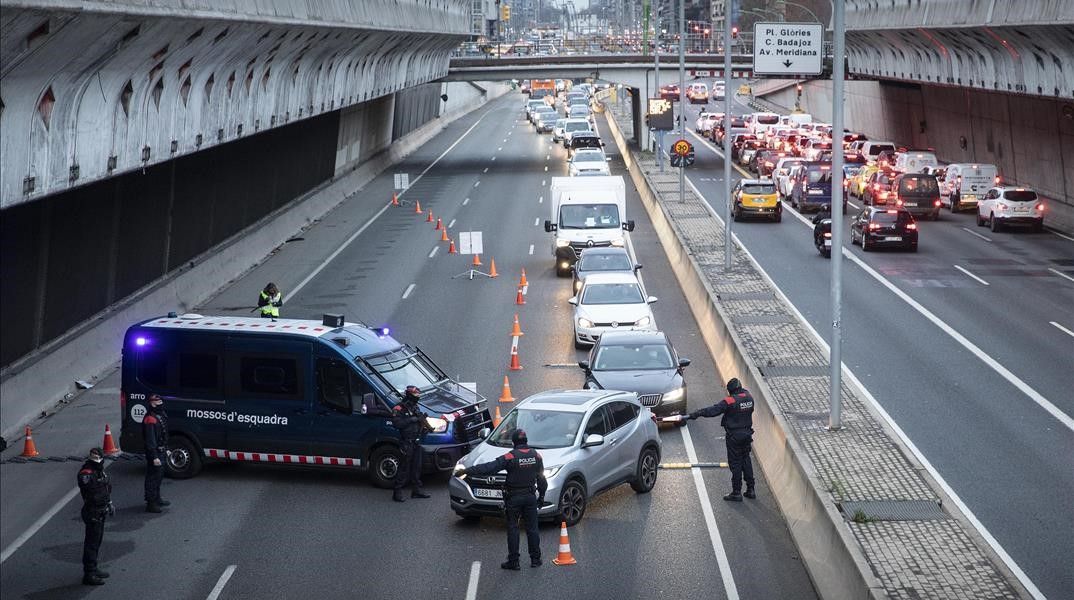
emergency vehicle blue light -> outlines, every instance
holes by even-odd
[[[391,332],[390,328],[386,327],[382,327],[377,330],[379,336],[384,337],[390,335]]]
[[[139,336],[135,340],[135,345],[141,347],[141,346],[145,346],[148,342],[148,340],[144,337]]]

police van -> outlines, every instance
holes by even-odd
[[[312,466],[353,468],[368,471],[376,486],[390,487],[400,463],[400,432],[391,425],[391,408],[400,401],[407,385],[421,388],[421,410],[429,415],[423,444],[426,471],[446,471],[481,441],[477,433],[492,423],[484,398],[454,381],[419,349],[398,342],[385,330],[345,321],[341,315],[325,315],[323,321],[173,314],[135,324],[126,331],[122,349],[121,448],[129,452],[143,452],[142,423],[151,393],[163,397],[170,437],[165,472],[176,479],[196,476],[206,460],[243,461]]]

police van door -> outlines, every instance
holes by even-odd
[[[311,343],[302,341],[274,339],[267,336],[256,336],[229,337],[226,358],[226,369],[228,392],[228,449],[232,451],[300,455],[309,455],[310,446],[309,442],[312,407]]]
[[[364,459],[373,443],[377,441],[386,423],[390,421],[390,411],[364,379],[358,375],[353,364],[338,357],[316,356],[315,361],[316,401],[312,417],[312,453],[321,456]]]

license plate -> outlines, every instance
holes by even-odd
[[[905,202],[905,206],[910,207],[914,207],[918,206],[918,203],[916,202]]]
[[[893,242],[902,241],[902,237],[900,236],[888,236],[884,238],[884,241]]]
[[[965,201],[976,201],[977,197],[976,195],[972,194],[967,194],[962,196],[962,200]]]
[[[828,239],[825,239],[824,242],[824,246],[827,247],[831,247],[832,245],[832,240]]]
[[[1015,214],[1016,213],[1026,213],[1030,212],[1031,209],[1027,207],[1023,208],[1019,207],[1014,209]]]
[[[500,499],[504,496],[502,490],[498,489],[474,488],[473,491],[474,496],[480,498],[489,498]]]

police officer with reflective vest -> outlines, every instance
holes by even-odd
[[[82,583],[86,585],[103,585],[110,574],[98,569],[98,556],[103,537],[106,517],[115,513],[110,496],[112,487],[103,465],[103,450],[93,447],[77,475],[77,483],[83,502],[81,517],[85,525],[85,534],[82,560],[84,573]]]
[[[275,283],[270,282],[261,292],[258,299],[258,306],[260,309],[260,317],[265,318],[279,319],[279,308],[282,307],[282,295]]]
[[[722,498],[728,501],[742,501],[743,495],[741,491],[743,475],[746,483],[745,497],[755,499],[755,482],[750,454],[753,439],[752,416],[754,408],[754,400],[748,390],[744,389],[737,378],[732,378],[726,385],[728,396],[713,406],[689,413],[690,420],[700,417],[713,417],[722,415],[721,425],[725,428],[725,441],[728,461],[732,476],[732,492]]]
[[[412,385],[407,387],[402,401],[394,406],[392,412],[392,424],[400,431],[401,439],[400,448],[402,456],[394,481],[393,501],[404,502],[403,490],[408,484],[412,487],[411,498],[430,498],[429,494],[425,493],[422,488],[421,473],[423,465],[421,439],[429,429],[425,414],[420,409],[418,402],[420,398],[420,389]]]
[[[547,484],[544,474],[543,459],[537,451],[529,447],[525,430],[519,429],[512,434],[513,449],[491,462],[480,464],[456,471],[456,476],[473,475],[491,475],[505,469],[507,473],[504,491],[504,505],[507,523],[508,553],[507,561],[501,564],[502,569],[519,570],[519,516],[525,523],[531,567],[538,567],[542,565],[538,520],[538,509],[544,502]]]
[[[145,493],[146,511],[152,513],[162,513],[161,507],[167,506],[171,503],[162,499],[160,493],[160,488],[163,477],[164,468],[163,464],[168,455],[168,438],[167,417],[164,410],[162,397],[153,393],[149,398],[149,411],[143,419],[143,435],[147,465],[145,480]]]

